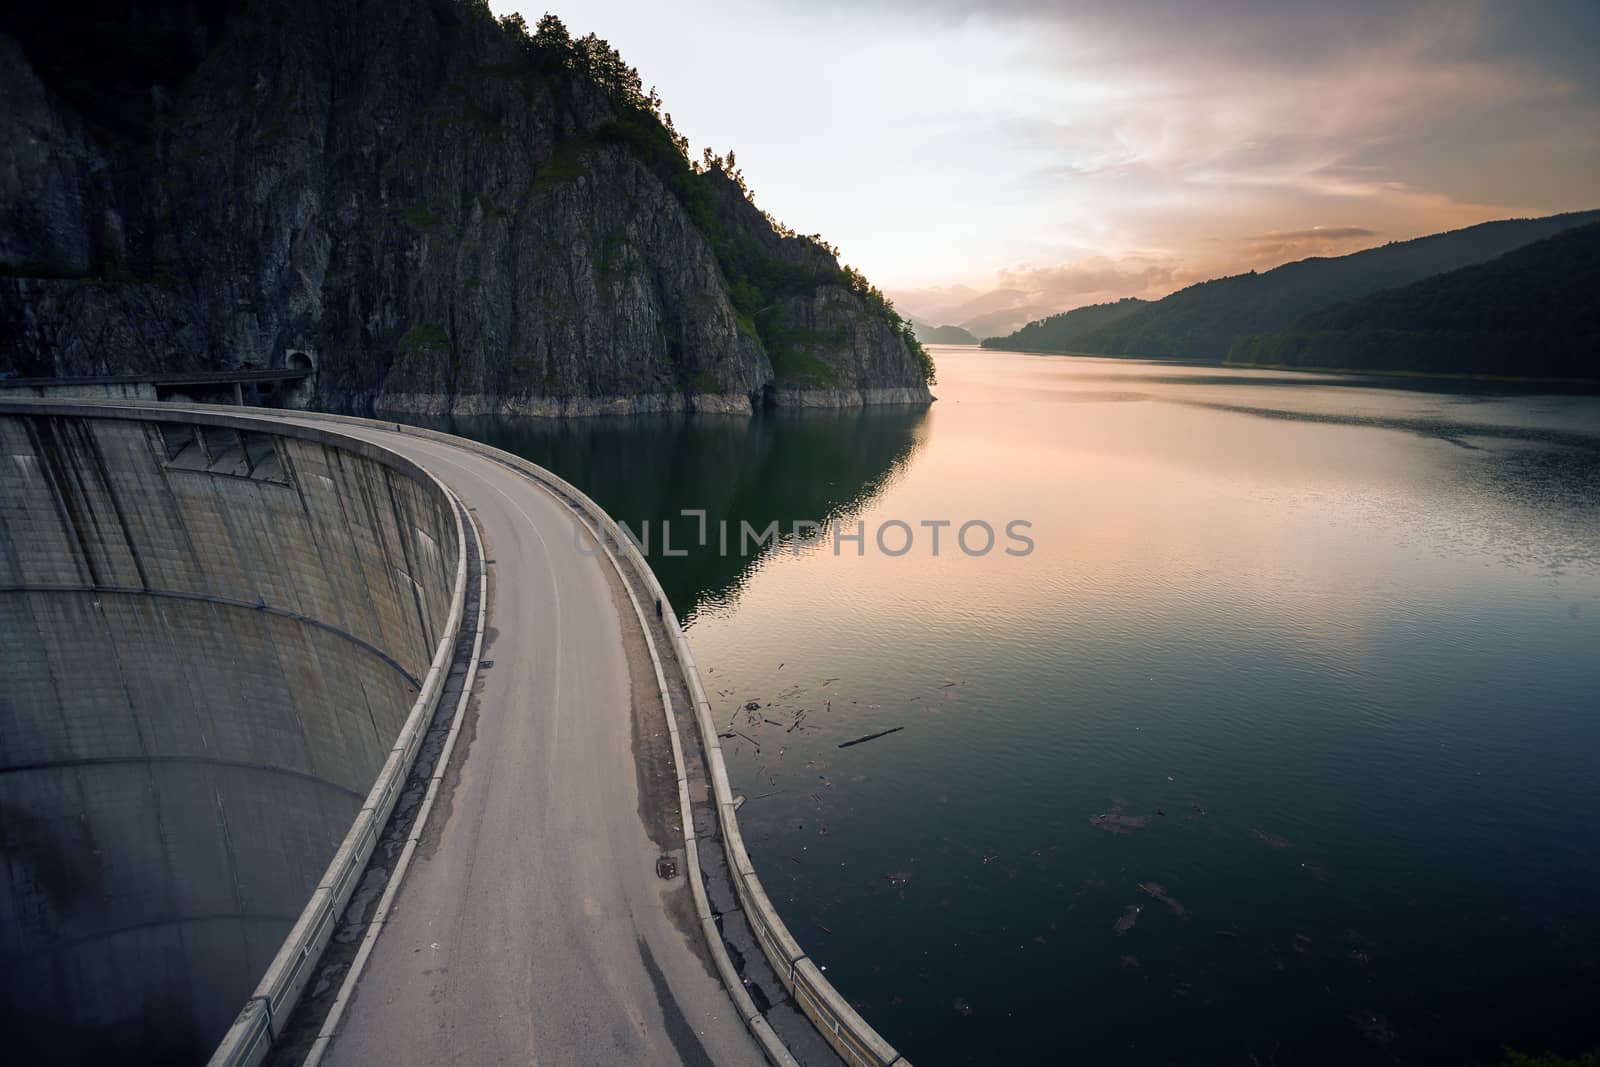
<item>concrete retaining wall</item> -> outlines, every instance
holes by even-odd
[[[0,866],[0,926],[4,966],[0,1002],[8,1049],[22,1059],[199,1062],[226,1031],[316,893],[340,845],[370,805],[369,789],[397,758],[396,744],[453,633],[461,586],[461,529],[448,495],[428,474],[392,453],[335,434],[234,415],[103,409],[46,403],[0,403]]]

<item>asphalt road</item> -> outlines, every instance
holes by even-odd
[[[472,452],[409,436],[345,426],[341,430],[378,441],[430,468],[474,509],[485,536],[491,594],[480,680],[438,802],[326,1059],[335,1065],[534,1064],[759,1064],[765,1061],[715,974],[696,927],[687,881],[657,877],[656,859],[675,844],[663,832],[675,820],[676,795],[644,782],[662,776],[665,721],[636,620],[605,557],[579,552],[571,510],[529,480]]]

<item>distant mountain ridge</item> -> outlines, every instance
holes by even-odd
[[[987,338],[981,342],[984,347],[1019,351],[1064,352],[1073,351],[1098,330],[1151,306],[1151,302],[1131,297],[1114,302],[1085,306],[1032,322],[1006,337]]]
[[[1600,378],[1600,223],[1592,223],[1522,247],[1492,260],[1328,307],[1299,318],[1287,331],[1244,338],[1229,351],[1228,363],[1359,370],[1394,370],[1517,377],[1584,379]]]
[[[931,326],[924,323],[912,320],[914,334],[919,343],[970,345],[978,344],[979,340],[970,332],[958,325],[947,325]]]
[[[1159,358],[1222,360],[1242,338],[1284,330],[1306,313],[1489,260],[1574,227],[1600,220],[1600,210],[1538,218],[1496,221],[1335,257],[1319,257],[1297,261],[1269,270],[1211,280],[1178,291],[1090,330],[1081,329],[1084,319],[1071,319],[1074,312],[1033,323],[1009,336],[988,341],[987,347]]]
[[[888,293],[898,310],[913,320],[927,324],[940,323],[957,325],[979,339],[1009,333],[1027,323],[1056,310],[1058,306],[1049,302],[1039,293],[1017,288],[1002,288],[979,292],[965,285],[916,290],[896,290]]]

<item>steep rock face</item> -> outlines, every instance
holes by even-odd
[[[160,60],[98,83],[72,66],[59,24],[0,25],[0,85],[0,372],[57,375],[315,365],[317,403],[341,409],[572,414],[688,408],[743,412],[762,402],[845,403],[928,400],[921,361],[898,330],[898,317],[843,275],[832,252],[810,239],[780,234],[721,171],[676,173],[637,145],[638,118],[581,71],[539,69],[479,5],[455,0],[398,0],[376,7],[353,0],[272,0],[168,17]],[[758,308],[730,272],[781,278],[782,292]],[[151,32],[136,16],[112,14],[109,34]],[[695,181],[711,186],[712,213],[704,210]]]

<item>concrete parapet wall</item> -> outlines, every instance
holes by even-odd
[[[641,576],[649,596],[660,602],[663,625],[673,645],[669,662],[676,660],[694,705],[694,716],[707,762],[723,846],[739,903],[765,955],[790,995],[848,1067],[912,1067],[909,1062],[848,1003],[794,938],[768,898],[743,842],[717,730],[689,643],[666,594],[634,539],[581,490],[544,468],[496,448],[432,430],[394,424],[397,431],[444,441],[494,459],[541,483],[582,511],[614,557],[621,556]],[[775,1066],[795,1063],[741,986],[725,951],[715,953],[731,997]],[[684,830],[697,912],[709,939],[719,939],[716,920],[696,871],[697,836],[692,825],[686,823]],[[684,763],[673,737],[680,776]],[[319,419],[345,421],[339,416],[314,416]]]
[[[453,634],[460,607],[462,529],[447,492],[423,470],[384,450],[330,432],[221,413],[121,409],[0,401],[0,863],[0,932],[5,969],[0,1001],[10,1049],[26,1060],[202,1061],[227,1029],[316,893],[349,889],[321,885],[337,850],[374,801],[369,792],[386,767],[405,757],[395,749]]]

